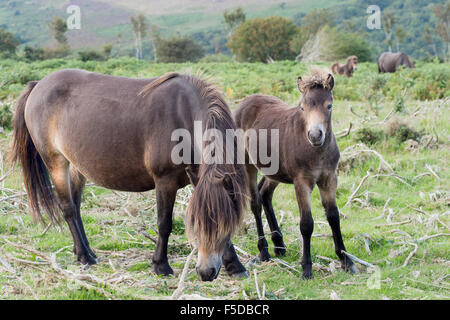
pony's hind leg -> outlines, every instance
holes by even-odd
[[[336,202],[337,177],[335,173],[334,173],[329,176],[323,178],[319,180],[317,184],[319,188],[322,204],[325,210],[326,215],[327,219],[332,231],[335,248],[335,252],[340,259],[343,269],[351,273],[356,273],[357,271],[352,260],[342,253],[342,250],[346,250],[342,237],[340,226],[340,222],[339,211]]]
[[[71,196],[76,208],[76,220],[80,229],[83,239],[88,248],[90,255],[97,259],[97,257],[90,247],[88,239],[87,239],[83,223],[81,218],[81,214],[80,210],[81,204],[82,193],[86,182],[86,178],[77,170],[71,165],[69,171]],[[77,254],[75,245],[74,247],[74,253]]]
[[[274,251],[277,256],[281,256],[285,254],[286,248],[283,240],[283,236],[279,227],[275,213],[273,208],[272,201],[274,191],[279,183],[270,179],[263,177],[258,186],[259,192],[260,193],[264,210],[271,232],[271,238],[274,244]]]
[[[64,218],[68,224],[70,230],[74,241],[74,252],[76,252],[78,261],[84,264],[94,264],[97,262],[95,256],[92,255],[82,226],[77,219],[77,211],[78,213],[77,205],[72,197],[71,180],[69,170],[70,163],[62,156],[56,156],[51,163],[52,164],[49,168],[49,171],[54,183],[59,202],[60,207],[63,213]]]
[[[261,261],[270,261],[270,255],[268,251],[268,244],[264,234],[264,232],[261,213],[262,209],[262,203],[257,184],[257,169],[252,165],[246,165],[249,181],[249,189],[251,200],[251,209],[253,213],[255,218],[258,236],[258,241],[259,257]]]
[[[172,229],[172,223],[173,209],[178,188],[173,179],[167,178],[169,179],[158,179],[156,182],[156,190],[158,230],[158,238],[156,248],[152,258],[154,272],[159,275],[170,275],[174,273],[168,262],[167,253],[168,240]]]

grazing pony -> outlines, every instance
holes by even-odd
[[[303,94],[298,107],[291,107],[276,97],[257,94],[245,98],[235,111],[234,116],[237,127],[246,131],[250,129],[259,130],[277,129],[279,137],[279,149],[274,151],[272,147],[266,153],[275,152],[279,157],[279,169],[277,173],[270,175],[264,175],[261,181],[257,185],[257,174],[264,166],[260,161],[253,159],[253,163],[246,166],[249,179],[249,188],[251,199],[251,208],[256,220],[258,235],[259,258],[264,261],[269,261],[268,243],[265,239],[260,211],[263,207],[271,230],[276,256],[283,255],[286,249],[283,240],[282,234],[277,223],[272,204],[273,193],[279,183],[293,183],[300,212],[300,229],[303,240],[303,255],[302,260],[303,278],[312,278],[312,264],[310,250],[310,243],[314,224],[311,212],[311,194],[316,184],[319,188],[321,198],[328,222],[332,230],[336,254],[340,258],[343,269],[352,272],[356,272],[353,262],[341,252],[345,249],[341,233],[339,213],[336,202],[337,175],[336,170],[340,155],[336,140],[332,130],[331,120],[333,99],[332,94],[334,80],[332,75],[318,68],[314,68],[306,79],[298,78],[298,89]]]
[[[340,74],[340,75],[344,74],[348,77],[352,76],[354,71],[357,69],[358,57],[356,56],[351,56],[347,58],[347,61],[345,65],[341,65],[337,62],[332,65],[331,68],[333,74]]]
[[[409,68],[415,68],[414,64],[410,57],[406,54],[402,52],[394,53],[389,52],[385,52],[379,55],[377,62],[379,73],[391,73],[395,72],[401,65],[403,65]]]
[[[82,264],[95,264],[97,260],[86,237],[80,213],[80,206],[83,188],[87,179],[106,188],[123,191],[140,192],[156,189],[158,225],[159,233],[156,248],[152,259],[154,272],[163,275],[173,274],[167,258],[168,239],[172,229],[172,214],[177,191],[191,182],[196,185],[186,213],[186,226],[188,234],[198,243],[198,255],[197,272],[202,280],[210,281],[216,278],[223,262],[229,275],[246,275],[245,269],[239,261],[230,240],[231,236],[240,223],[245,205],[245,193],[246,177],[244,165],[230,164],[207,164],[203,161],[177,164],[172,161],[171,152],[177,142],[170,139],[174,130],[180,129],[192,135],[195,121],[203,122],[201,130],[214,129],[221,132],[235,128],[229,108],[218,91],[206,81],[194,76],[175,73],[170,73],[155,79],[135,79],[98,74],[79,70],[61,70],[48,75],[38,82],[30,82],[19,99],[14,119],[14,135],[11,160],[21,162],[28,199],[34,220],[42,220],[41,210],[45,211],[52,221],[61,221],[61,214],[68,225],[74,241],[74,253]],[[199,147],[192,140],[191,149]]]

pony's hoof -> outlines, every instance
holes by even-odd
[[[157,275],[168,276],[170,276],[174,274],[174,273],[171,267],[167,264],[163,264],[159,265],[154,265],[153,270]]]
[[[266,262],[270,261],[270,257],[271,258],[269,253],[267,252],[269,251],[263,251],[265,252],[260,252],[258,256],[260,260],[260,261],[265,262]]]
[[[248,278],[249,276],[249,274],[245,271],[237,273],[230,275],[234,278],[239,279]]]

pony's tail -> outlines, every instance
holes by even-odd
[[[228,107],[221,97],[214,90],[210,90],[207,95],[215,94],[215,99],[209,99],[205,129],[215,129],[223,133],[223,141],[219,142],[217,136],[209,143],[214,144],[214,153],[223,152],[223,162],[226,158],[226,152],[234,152],[234,163],[218,163],[211,164],[207,161],[209,154],[203,153],[202,163],[199,167],[198,180],[188,206],[186,216],[186,227],[189,238],[198,242],[202,249],[213,251],[222,246],[241,224],[247,200],[246,192],[247,180],[246,172],[243,164],[237,164],[237,140],[234,141],[234,150],[225,144],[226,129],[236,129]]]
[[[27,100],[31,92],[38,82],[34,81],[28,83],[27,88],[23,90],[17,104],[13,122],[14,131],[12,144],[10,150],[9,160],[13,165],[19,161],[22,167],[23,177],[29,205],[31,206],[31,212],[34,221],[44,221],[41,212],[41,208],[45,210],[51,220],[59,221],[59,216],[57,213],[54,195],[47,169],[32,140],[25,122],[24,112]]]

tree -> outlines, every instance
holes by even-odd
[[[293,39],[291,44],[291,48],[296,54],[300,53],[303,46],[307,41],[316,35],[319,30],[326,25],[331,26],[335,23],[330,12],[326,9],[314,9],[305,16],[300,16],[300,27],[299,31]]]
[[[439,20],[435,25],[435,31],[439,36],[446,47],[444,47],[444,57],[445,61],[450,61],[450,1],[447,1],[445,5],[438,4],[433,7],[433,11],[436,16]]]
[[[60,45],[67,45],[67,38],[65,34],[68,30],[66,21],[59,17],[54,17],[48,24],[50,28],[54,38],[58,43]]]
[[[395,29],[395,37],[397,52],[400,52],[400,43],[403,43],[407,35],[407,34],[402,26],[400,26]]]
[[[290,43],[298,31],[298,27],[294,24],[292,20],[281,17],[275,16],[267,18],[257,18],[246,21],[238,27],[229,40],[227,45],[239,61],[255,61],[266,62],[272,60],[295,59],[295,52],[291,50]]]
[[[168,63],[176,63],[189,61],[194,62],[198,61],[199,59],[203,57],[203,48],[197,43],[192,39],[186,36],[181,37],[177,36],[167,39],[160,39],[157,46],[156,50],[159,62]]]
[[[161,39],[161,35],[158,26],[154,24],[151,24],[150,29],[150,37],[153,49],[154,61],[156,62],[158,61],[157,48],[158,45]]]
[[[147,32],[147,21],[144,15],[142,13],[135,18],[136,17],[131,17],[130,20],[132,25],[132,29],[135,39],[136,59],[139,59],[138,60],[143,58],[142,47],[142,39],[146,36]]]
[[[393,41],[392,37],[393,33],[393,27],[395,23],[395,19],[393,14],[392,11],[387,11],[383,13],[383,19],[382,17],[383,23],[383,27],[385,34],[385,38],[386,36],[385,42],[388,46],[389,52],[392,52],[392,47]]]
[[[225,10],[223,14],[228,33],[229,38],[234,31],[240,24],[244,23],[246,19],[246,15],[241,7],[231,11]]]
[[[18,47],[19,43],[19,41],[15,35],[9,32],[2,28],[0,28],[0,54],[6,56],[15,55],[17,47]]]
[[[437,56],[437,48],[433,38],[433,35],[429,26],[425,26],[424,31],[422,35],[424,40],[432,50],[434,56]]]

